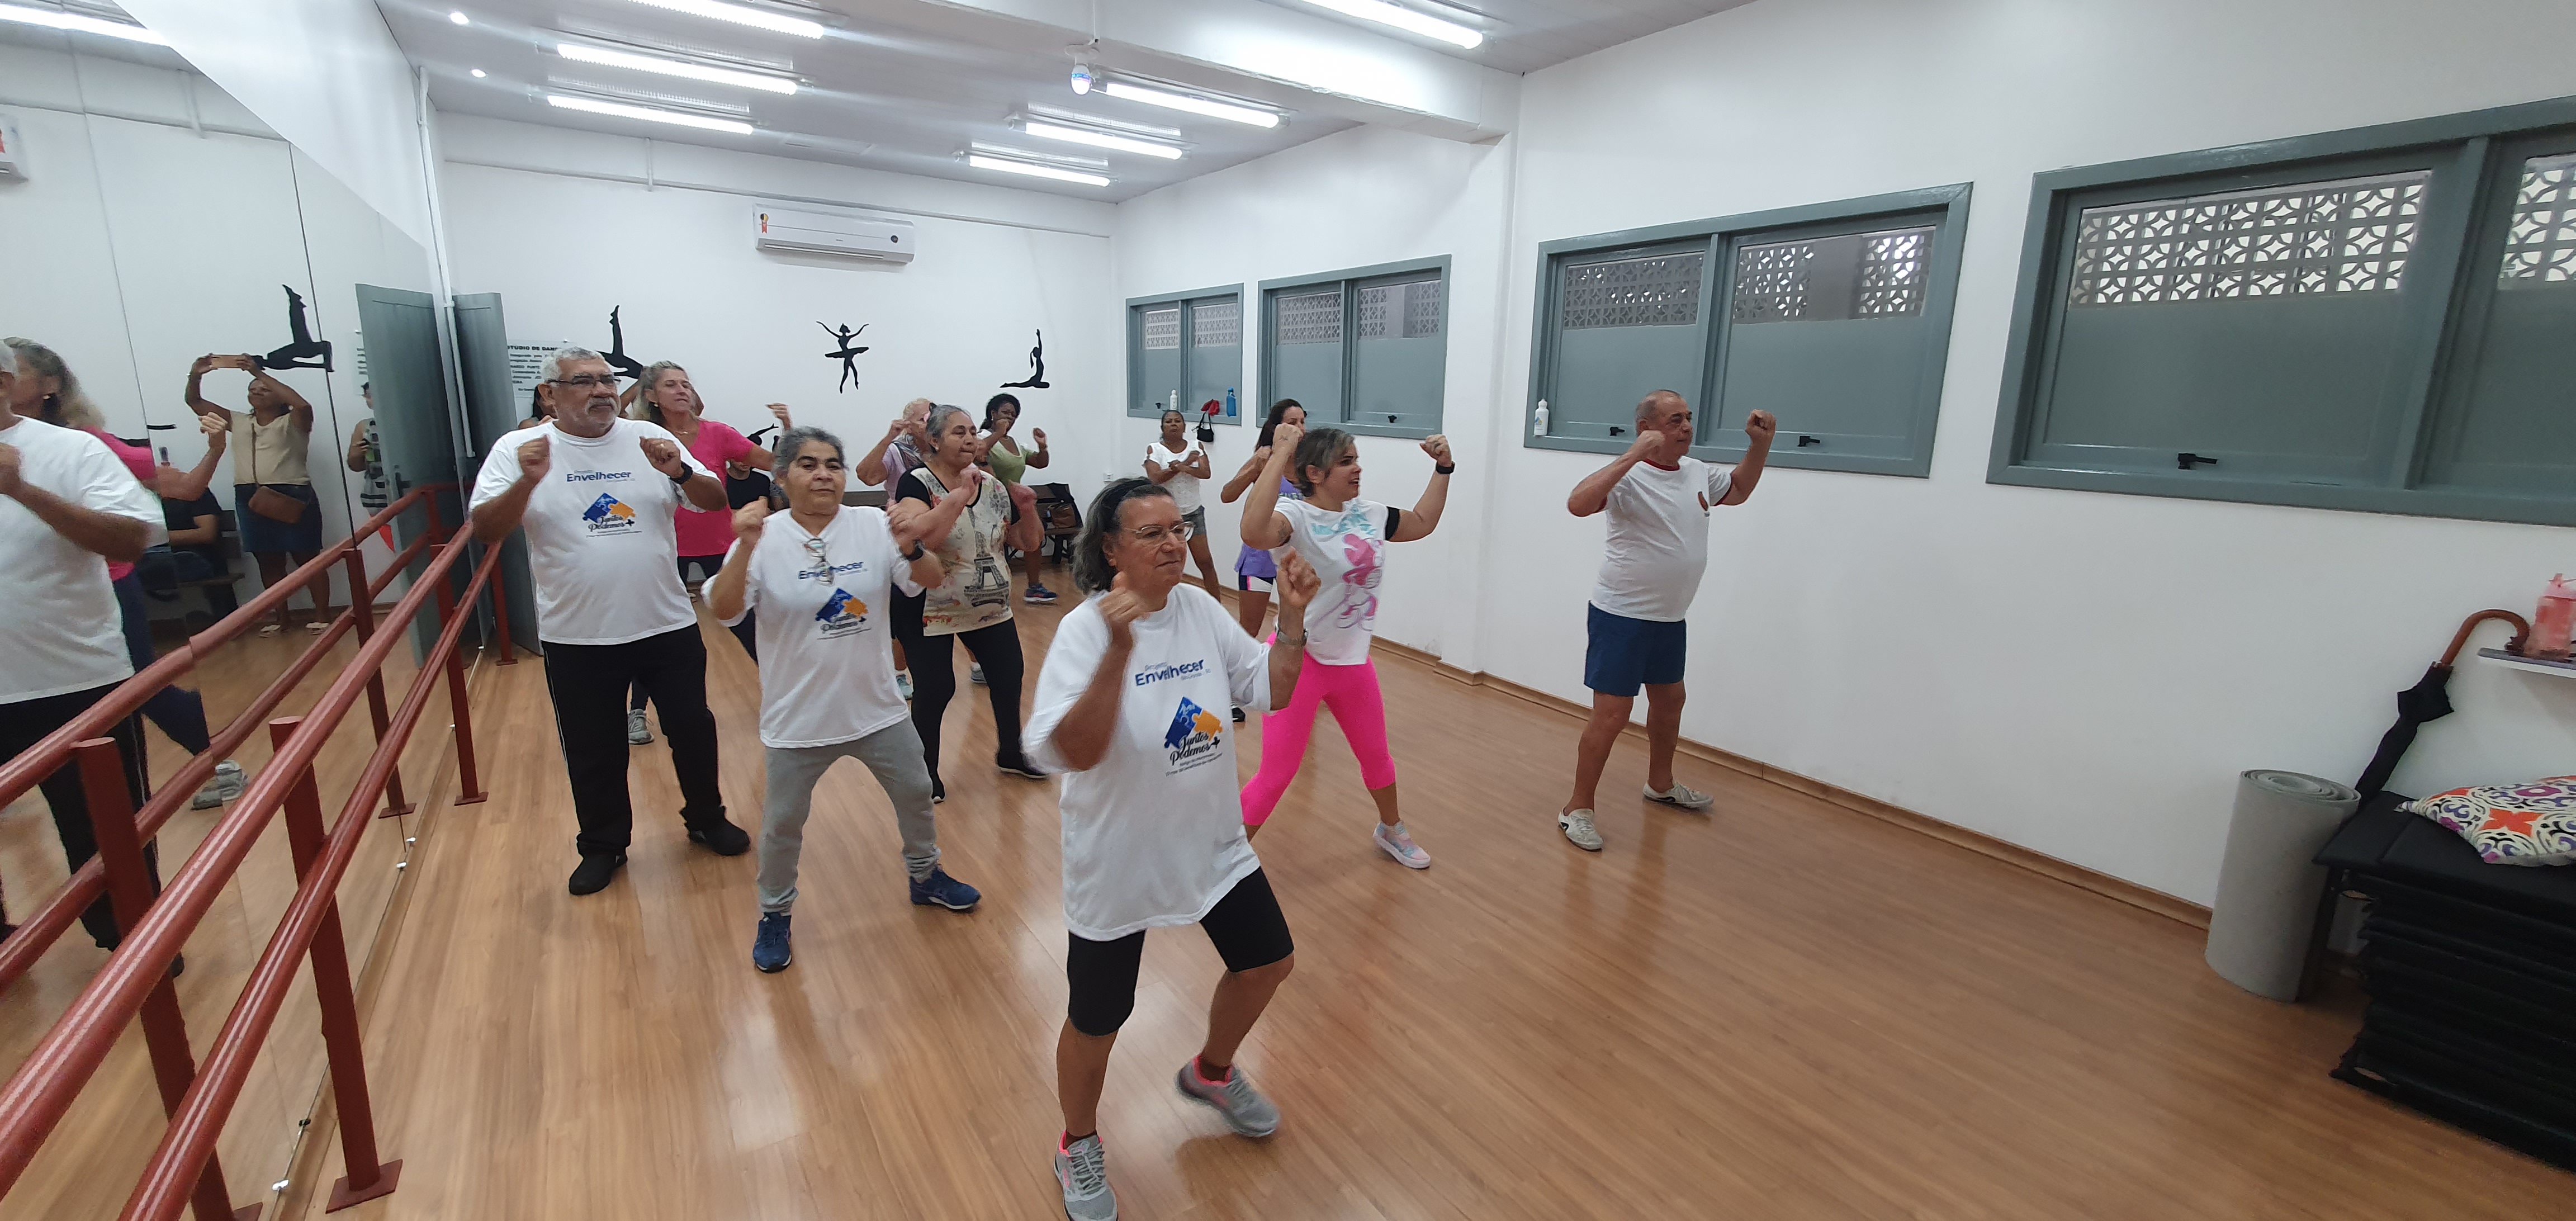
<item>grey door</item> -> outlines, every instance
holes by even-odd
[[[434,299],[426,293],[359,284],[356,293],[376,413],[376,426],[392,491],[397,498],[422,485],[457,484],[460,478]],[[393,526],[398,547],[407,546],[428,529],[428,513],[417,507],[399,516]],[[462,521],[462,498],[450,488],[434,493],[440,522],[452,527]],[[425,656],[441,629],[434,612],[420,615],[413,628],[417,656]],[[457,568],[459,591],[471,568]],[[416,575],[425,561],[412,566]]]
[[[514,389],[501,295],[483,293],[454,296],[452,308],[469,443],[464,476],[470,480],[496,439],[515,429],[526,413]],[[536,634],[536,610],[524,536],[516,531],[506,536],[495,579],[503,584],[514,647],[543,652]]]

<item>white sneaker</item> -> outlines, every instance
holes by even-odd
[[[970,682],[976,685],[986,685],[987,680],[983,668],[979,662],[970,664]]]
[[[1560,813],[1557,820],[1561,830],[1569,841],[1586,851],[1597,852],[1602,850],[1604,841],[1594,825],[1594,812],[1588,808]]]
[[[1415,843],[1402,823],[1391,825],[1378,824],[1373,833],[1373,842],[1402,865],[1415,870],[1427,869],[1432,864],[1428,854]]]
[[[1688,810],[1705,810],[1713,804],[1713,797],[1676,783],[1671,789],[1660,792],[1649,787],[1643,789],[1643,795],[1648,800]]]
[[[1059,1147],[1054,1158],[1054,1169],[1060,1184],[1065,1215],[1072,1221],[1115,1221],[1118,1215],[1115,1196],[1105,1177],[1105,1152],[1096,1133]]]
[[[632,745],[650,744],[654,739],[647,722],[646,711],[640,708],[629,710],[627,718],[627,741]]]
[[[243,768],[234,760],[227,759],[219,762],[207,783],[192,797],[190,808],[200,810],[218,807],[239,797],[246,786],[247,777]]]

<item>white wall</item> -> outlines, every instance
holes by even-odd
[[[425,249],[432,244],[426,164],[411,69],[373,0],[227,0],[219,5],[190,0],[136,0],[124,8],[351,188],[358,198]]]
[[[2555,50],[2576,38],[2576,8],[2540,0],[2129,0],[2080,6],[2024,0],[1770,0],[1529,75],[1517,135],[1462,169],[1387,133],[1352,132],[1128,202],[1119,221],[1122,295],[1405,257],[1456,256],[1447,431],[1469,444],[1459,492],[1488,514],[1481,528],[1397,549],[1380,624],[1385,636],[1568,698],[1581,699],[1582,610],[1603,527],[1565,515],[1562,493],[1602,459],[1521,447],[1537,243],[1555,238],[1963,181],[1976,184],[1932,478],[1771,471],[1751,504],[1718,516],[1711,568],[1695,607],[1688,736],[2198,902],[2212,896],[2235,772],[2277,766],[2351,779],[2411,684],[2469,610],[2528,607],[2551,572],[2576,569],[2576,530],[1988,486],[1984,480],[2032,172],[2541,99],[2576,89]],[[2396,781],[2411,791],[2576,771],[2576,683],[2470,664],[2453,684],[2460,714],[2428,728]],[[1363,442],[1372,495],[1402,503],[1417,476],[1390,443]],[[1491,292],[1492,274],[1509,296],[1498,327],[1478,328],[1459,314]],[[1471,218],[1500,211],[1511,226],[1499,263]]]
[[[862,451],[912,397],[954,403],[977,413],[1002,383],[1023,378],[1034,329],[1046,332],[1049,390],[1016,390],[1026,408],[1016,436],[1029,447],[1031,427],[1047,429],[1056,464],[1033,481],[1065,481],[1087,495],[1108,439],[1093,421],[1115,397],[1116,354],[1106,205],[1025,192],[456,116],[442,116],[442,189],[456,293],[500,292],[512,343],[575,343],[605,351],[609,309],[620,306],[628,354],[646,363],[665,358],[685,364],[714,418],[747,431],[770,424],[763,403],[789,402],[799,423],[823,426]],[[919,257],[901,268],[836,258],[763,253],[754,248],[757,203],[782,196],[917,210]],[[831,340],[816,323],[865,325],[858,387],[841,393]]]
[[[28,181],[0,184],[0,225],[11,233],[12,291],[0,295],[0,333],[35,338],[60,352],[119,436],[147,437],[181,468],[192,466],[205,449],[182,395],[188,364],[202,353],[266,352],[288,341],[283,284],[305,295],[313,333],[338,345],[338,373],[288,369],[278,375],[316,404],[317,418],[311,464],[328,542],[347,535],[351,498],[337,458],[348,429],[360,416],[355,283],[427,289],[425,257],[406,237],[216,86],[195,74],[0,43],[0,104],[18,119],[31,163]],[[220,405],[242,406],[243,374],[218,373],[207,380],[208,396]],[[235,471],[229,458],[216,470],[216,497],[230,507]],[[254,565],[243,563],[245,590],[257,588]],[[389,554],[374,546],[368,562],[379,565]]]

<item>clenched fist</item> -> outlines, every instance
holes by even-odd
[[[1284,454],[1293,455],[1305,431],[1301,426],[1282,422],[1274,431],[1271,449],[1274,455]]]
[[[1131,589],[1129,576],[1123,571],[1114,575],[1112,590],[1097,599],[1099,613],[1109,632],[1113,646],[1122,650],[1132,647],[1131,623],[1147,613],[1141,598]]]
[[[531,482],[541,480],[549,473],[551,465],[551,442],[549,437],[540,436],[523,443],[517,454],[522,482]]]
[[[1434,434],[1420,441],[1420,448],[1440,466],[1449,466],[1454,465],[1450,444],[1444,434]]]
[[[690,468],[682,457],[680,448],[674,441],[657,437],[644,437],[639,443],[641,451],[649,464],[656,470],[673,479],[681,479],[690,474]]]
[[[1748,437],[1754,444],[1767,446],[1775,436],[1777,428],[1776,418],[1770,411],[1756,409],[1749,414],[1745,427]]]
[[[732,522],[733,530],[737,538],[746,545],[756,544],[764,531],[766,517],[770,515],[770,510],[765,500],[756,500],[734,511]]]

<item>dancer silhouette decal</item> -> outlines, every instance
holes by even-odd
[[[640,380],[646,366],[626,355],[624,351],[620,308],[612,308],[610,319],[612,341],[609,349],[601,358],[625,378]]]
[[[316,368],[332,372],[332,345],[327,341],[317,341],[311,336],[304,299],[292,287],[282,285],[288,300],[288,316],[293,342],[256,359],[263,369],[302,368]],[[313,357],[319,357],[319,363],[307,363]]]
[[[818,325],[835,338],[838,348],[824,354],[841,362],[842,370],[839,392],[844,393],[859,382],[855,367],[855,357],[870,350],[868,346],[854,346],[854,339],[865,330],[866,323],[853,330],[845,324],[837,329],[818,321]]]
[[[1050,388],[1050,384],[1045,380],[1045,369],[1043,361],[1043,335],[1042,330],[1037,331],[1037,344],[1032,348],[1029,358],[1033,370],[1027,380],[1000,384],[1002,389],[1021,388]]]

